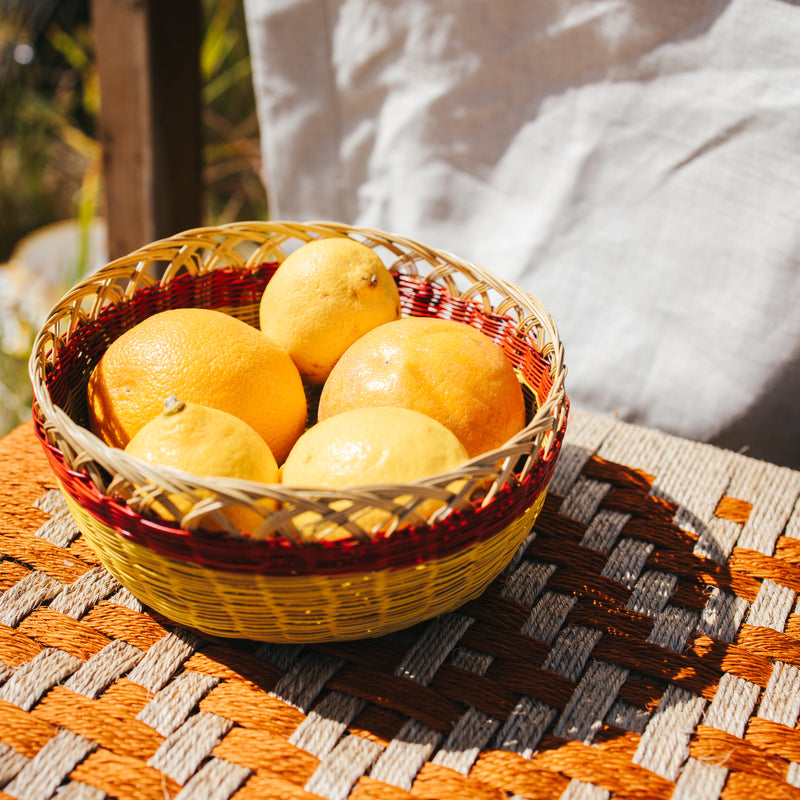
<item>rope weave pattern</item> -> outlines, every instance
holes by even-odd
[[[103,569],[71,521],[29,425],[18,429],[0,445],[0,463],[5,480],[0,522],[0,798],[254,799],[258,798],[386,800],[417,798],[682,798],[800,797],[800,504],[800,473],[574,410],[562,455],[534,531],[502,576],[478,599],[451,613],[378,640],[300,646],[220,640],[186,631],[148,612]]]

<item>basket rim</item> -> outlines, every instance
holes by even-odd
[[[47,443],[38,424],[34,427],[52,467],[57,460],[58,478],[62,482],[65,473],[74,473],[71,497],[83,510],[122,538],[144,545],[159,555],[217,571],[280,576],[308,575],[341,575],[378,569],[396,570],[427,562],[428,553],[440,558],[461,552],[480,541],[491,538],[524,513],[545,493],[563,442],[566,421],[559,432],[556,445],[538,466],[542,475],[528,475],[524,486],[499,492],[487,507],[452,514],[432,528],[422,525],[377,534],[366,547],[356,539],[308,542],[299,547],[294,542],[282,537],[240,539],[233,548],[223,546],[229,541],[222,532],[185,529],[173,524],[140,515],[115,498],[102,494],[86,476],[72,471],[64,464],[61,452]],[[484,524],[477,526],[470,524],[479,515],[484,518]],[[436,542],[430,532],[436,531]]]
[[[370,228],[326,222],[271,222],[237,222],[191,229],[153,242],[107,264],[72,287],[51,310],[36,337],[29,363],[29,371],[34,397],[34,419],[47,421],[74,452],[84,452],[97,461],[121,459],[133,473],[143,479],[154,478],[166,484],[178,478],[188,480],[199,489],[207,489],[220,496],[230,493],[239,501],[243,497],[252,502],[265,496],[278,497],[285,501],[343,493],[311,487],[296,489],[279,484],[267,485],[232,479],[204,479],[168,468],[148,465],[106,444],[53,403],[46,380],[42,354],[52,342],[55,327],[65,308],[80,305],[94,290],[96,315],[109,306],[124,303],[135,297],[141,286],[117,298],[100,296],[96,291],[101,282],[124,274],[124,268],[136,267],[154,252],[180,253],[182,244],[188,240],[215,245],[227,236],[258,234],[267,236],[283,235],[285,241],[293,234],[302,242],[321,236],[351,236],[384,245],[388,243],[413,255],[421,253],[430,261],[439,264],[424,280],[447,280],[448,269],[457,268],[473,279],[478,292],[493,290],[505,298],[498,308],[488,306],[492,314],[502,314],[512,307],[523,310],[537,320],[548,337],[549,352],[537,351],[548,364],[552,385],[546,398],[539,398],[538,406],[523,429],[501,447],[471,459],[457,470],[404,484],[350,487],[354,494],[368,493],[372,499],[427,487],[435,489],[499,459],[506,460],[510,472],[517,445],[533,436],[543,436],[544,447],[539,449],[537,460],[542,460],[557,443],[559,429],[566,424],[568,404],[564,384],[566,369],[563,359],[563,348],[555,322],[537,297],[494,275],[484,268],[445,251],[430,248],[416,240]],[[74,323],[61,343],[65,344],[83,326]],[[47,434],[42,432],[42,443],[48,442]],[[461,298],[478,303],[473,296]],[[252,268],[254,263],[245,263],[244,268]]]

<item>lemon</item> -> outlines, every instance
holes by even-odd
[[[279,467],[269,447],[255,430],[241,419],[221,410],[181,401],[171,396],[165,402],[163,411],[143,426],[126,446],[125,452],[148,463],[174,468],[200,477],[222,477],[270,483],[279,482]],[[240,530],[253,530],[263,519],[257,512],[241,506],[229,506],[222,511],[223,515]],[[183,516],[191,509],[192,503],[185,497],[170,493],[169,498]],[[176,519],[163,504],[154,504],[154,511],[167,520]],[[202,497],[210,497],[213,493],[198,488],[197,493]],[[265,501],[265,507],[274,508],[273,501]]]
[[[107,349],[89,379],[87,393],[91,430],[108,444],[124,448],[132,436],[148,421],[159,414],[165,398],[173,394],[185,401],[218,408],[242,419],[254,428],[268,444],[277,460],[283,460],[306,426],[307,402],[301,377],[290,357],[259,330],[222,311],[202,308],[180,308],[153,314],[117,338]]]
[[[345,237],[334,237],[310,241],[291,253],[280,265],[266,286],[259,306],[261,331],[288,352],[305,380],[312,384],[321,384],[343,352],[364,333],[400,316],[400,296],[392,275],[375,252],[365,245]]]
[[[356,407],[391,405],[412,408],[436,419],[452,431],[473,457],[501,446],[526,425],[526,410],[523,392],[513,367],[500,346],[480,331],[463,322],[436,318],[406,317],[381,326],[365,334],[344,353],[325,382],[320,396],[318,415],[321,420]]]
[[[312,426],[297,441],[282,468],[282,481],[286,486],[337,489],[374,484],[404,484],[423,478],[451,471],[467,460],[467,451],[455,435],[439,422],[417,411],[394,407],[369,407],[344,412]],[[391,520],[391,512],[375,509],[356,519],[364,530],[379,529]],[[336,539],[351,535],[344,529],[329,525],[311,534],[311,538]],[[313,511],[296,518],[296,526],[312,531],[319,518]],[[441,501],[431,498],[419,505],[418,512],[427,518],[443,505]],[[347,508],[347,500],[337,504],[337,508]],[[401,526],[414,523],[401,521]]]

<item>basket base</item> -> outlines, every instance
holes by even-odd
[[[508,564],[527,537],[544,502],[546,491],[524,512],[497,533],[461,551],[406,568],[367,571],[341,575],[266,576],[259,574],[214,570],[165,556],[120,535],[85,509],[62,488],[67,505],[82,534],[105,568],[145,606],[179,624],[216,637],[239,638],[280,643],[314,643],[379,637],[453,610],[480,595]]]

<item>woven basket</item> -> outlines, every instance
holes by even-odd
[[[107,265],[71,289],[53,309],[35,342],[30,362],[35,429],[77,524],[105,567],[144,604],[177,623],[214,635],[280,642],[331,641],[383,635],[455,608],[480,594],[511,560],[530,532],[558,457],[568,412],[562,349],[554,323],[539,300],[473,264],[407,239],[376,230],[326,223],[236,223],[188,231],[148,245]],[[150,314],[176,307],[216,308],[256,326],[262,290],[286,254],[310,239],[346,235],[373,247],[392,272],[400,290],[403,314],[458,319],[478,328],[501,346],[517,370],[528,408],[527,427],[499,449],[473,459],[456,471],[409,484],[356,487],[349,491],[301,490],[227,479],[204,479],[146,464],[104,444],[89,431],[85,396],[89,375],[110,342]],[[340,541],[304,543],[293,520],[310,510],[350,531],[351,537]],[[192,509],[177,523],[163,522],[150,509],[176,491],[192,502]],[[263,522],[254,532],[233,529],[219,510],[238,504],[261,514]],[[362,529],[358,520],[376,507],[392,513],[393,525],[378,535]],[[416,509],[431,496],[444,503],[434,515],[424,519]],[[309,421],[316,417],[316,397],[309,391]],[[280,510],[270,512],[259,501],[277,499]]]

